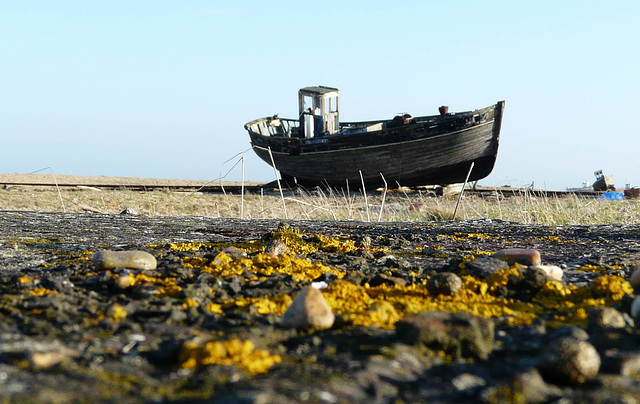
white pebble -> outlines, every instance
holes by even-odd
[[[563,277],[563,271],[560,267],[553,265],[535,265],[530,268],[532,268],[539,269],[545,272],[548,278],[549,278],[556,281],[561,281]]]

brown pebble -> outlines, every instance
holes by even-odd
[[[267,253],[271,253],[278,257],[285,253],[287,250],[287,246],[282,240],[278,239],[273,239],[275,240],[270,241],[265,248],[264,252]]]
[[[133,284],[134,278],[131,274],[127,273],[123,274],[120,274],[115,280],[115,281],[119,288],[125,289],[129,287]]]
[[[142,269],[148,270],[157,268],[157,262],[154,256],[147,252],[143,251],[108,251],[99,251],[94,254],[92,259],[97,268],[101,270],[119,268]]]
[[[431,277],[427,283],[426,287],[430,294],[437,295],[453,295],[457,294],[462,287],[462,282],[461,278],[457,275],[451,272],[442,272],[444,273],[439,273]]]
[[[541,265],[541,256],[539,250],[533,249],[513,248],[515,249],[506,249],[498,251],[493,257],[506,261],[510,264],[518,263],[524,265]]]
[[[319,289],[309,286],[298,294],[287,309],[281,318],[281,325],[288,328],[303,329],[312,329],[321,330],[330,328],[334,324],[335,316]]]
[[[232,246],[230,246],[221,251],[223,252],[230,256],[231,258],[235,260],[239,260],[247,257],[247,253],[243,250],[239,248]]]

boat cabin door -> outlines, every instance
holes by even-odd
[[[331,87],[317,86],[319,87],[307,87],[299,90],[299,107],[300,125],[306,138],[319,137],[334,134],[339,131],[339,90]]]

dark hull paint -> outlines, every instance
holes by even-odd
[[[390,187],[401,186],[440,185],[464,182],[472,162],[474,167],[468,180],[473,181],[484,178],[490,174],[494,166],[497,155],[504,100],[493,106],[479,110],[441,117],[437,116],[417,118],[417,123],[368,133],[338,135],[307,139],[263,135],[249,130],[253,148],[258,156],[271,165],[270,148],[276,167],[284,177],[295,177],[299,184],[342,186],[348,181],[351,186],[361,184],[360,171],[367,187],[383,185],[385,180]]]

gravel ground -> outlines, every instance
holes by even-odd
[[[640,331],[628,314],[634,294],[627,281],[640,263],[640,225],[545,227],[493,221],[370,224],[358,222],[281,221],[0,211],[0,402],[284,402],[637,402],[640,395]],[[329,285],[322,292],[335,314],[334,326],[324,330],[299,330],[280,326],[280,317],[295,294],[313,282]],[[563,282],[554,282],[532,266],[506,264],[490,257],[495,251],[514,248],[538,249],[544,263],[563,268]],[[91,257],[99,250],[146,251],[157,260],[157,269],[100,268]],[[453,273],[463,280],[462,289],[448,292],[445,286],[432,284],[443,273]],[[285,254],[267,253],[277,239],[287,245]]]

